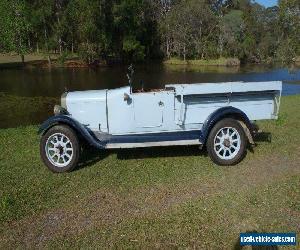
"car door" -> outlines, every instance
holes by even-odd
[[[164,92],[162,91],[160,92],[154,92],[136,93],[132,95],[133,99],[134,109],[134,116],[135,124],[136,128],[154,128],[159,127],[163,125],[163,119],[164,97]]]
[[[135,127],[134,114],[133,103],[130,87],[126,87],[120,88],[107,91],[107,113],[108,129],[110,134],[115,135],[122,135],[130,133],[134,133],[136,129]]]

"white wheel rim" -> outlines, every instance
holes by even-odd
[[[236,129],[232,127],[224,127],[219,130],[214,139],[214,150],[218,157],[224,160],[230,160],[234,158],[238,153],[240,151],[241,145],[241,139],[237,129]]]
[[[73,157],[73,146],[69,138],[65,135],[61,133],[55,133],[48,138],[46,142],[45,149],[46,154],[47,158],[51,163],[53,165],[57,167],[64,167],[68,165],[71,161]]]

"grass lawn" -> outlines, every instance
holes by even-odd
[[[21,56],[19,55],[13,54],[15,55],[5,54],[0,54],[0,64],[15,63],[22,63]],[[29,54],[24,56],[25,62],[37,61],[42,60],[47,60],[46,56],[45,56],[41,54]]]
[[[57,54],[52,53],[50,55],[52,63],[51,66],[54,67],[77,67],[81,66],[82,67],[87,65],[79,59],[77,55],[71,55],[66,56],[65,61],[65,63],[59,61],[60,56]],[[47,55],[39,53],[35,53],[31,54],[26,54],[24,57],[25,66],[29,68],[34,67],[49,67],[48,62]],[[22,67],[24,66],[22,63],[21,56],[16,54],[0,54],[0,69],[3,68],[17,68]]]
[[[272,142],[259,141],[253,153],[249,152],[245,160],[239,165],[232,167],[219,167],[213,164],[204,152],[199,151],[196,147],[186,147],[141,149],[106,152],[86,152],[82,157],[82,164],[76,171],[66,174],[54,174],[48,171],[41,161],[39,155],[39,137],[36,132],[38,126],[32,126],[0,130],[0,249],[13,248],[38,248],[42,247],[55,248],[87,247],[108,248],[172,248],[239,249],[238,238],[240,232],[297,232],[299,245],[300,219],[300,131],[300,95],[282,98],[281,117],[278,121],[259,122],[260,127],[265,131],[272,133]]]
[[[181,59],[172,58],[163,62],[166,65],[177,65],[196,66],[239,66],[240,64],[240,60],[236,58],[224,58],[214,59],[196,60],[187,60],[185,61]]]

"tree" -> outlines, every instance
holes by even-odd
[[[300,42],[299,44],[300,38],[300,2],[297,0],[279,0],[279,22],[280,30],[279,39],[280,39],[278,48],[277,53],[277,57],[281,58],[284,61],[290,61],[296,56],[300,54]]]
[[[172,0],[149,0],[150,5],[153,13],[153,18],[158,26],[158,31],[160,36],[162,49],[167,58],[169,59],[171,55],[171,48],[172,40],[170,23],[170,19],[168,19],[168,15],[171,10],[173,7],[178,1]]]
[[[241,42],[243,41],[243,37],[245,26],[243,19],[243,15],[242,11],[238,10],[232,10],[221,19],[221,22],[220,27],[221,25],[220,39],[222,39],[222,44],[225,44],[227,55],[225,56],[234,56],[232,57],[240,56],[241,52]]]
[[[101,37],[101,33],[103,28],[100,24],[98,26],[96,22],[98,15],[102,15],[102,1],[92,0],[74,0],[69,3],[66,10],[68,22],[72,25],[69,28],[69,35],[71,36],[72,46],[73,49],[74,45],[74,38],[75,36],[78,44],[78,50],[81,57],[91,63],[99,52],[99,37]]]
[[[134,60],[143,60],[145,56],[145,45],[141,42],[146,32],[145,28],[146,24],[145,13],[145,2],[141,0],[124,0],[119,3],[117,3],[113,6],[114,26],[116,32],[118,33],[114,35],[117,39],[115,44],[115,48],[124,59],[129,61]]]
[[[28,15],[25,1],[9,0],[2,0],[0,3],[0,25],[1,46],[4,50],[9,51],[13,51],[20,55],[23,63],[24,63],[24,55],[28,49],[28,44],[27,44],[30,27],[29,23],[27,19]]]
[[[168,49],[172,52],[169,53],[174,56],[182,56],[184,61],[185,61],[187,57],[192,57],[194,56],[203,58],[205,57],[214,56],[212,52],[211,48],[216,41],[215,38],[214,33],[217,27],[217,20],[209,6],[204,0],[185,0],[175,4],[169,12],[168,12],[164,22],[164,26],[169,28],[164,30],[169,33],[165,36],[170,37],[171,44]]]
[[[152,58],[162,58],[179,57],[184,60],[191,59],[208,59],[222,56],[229,57],[238,57],[246,62],[256,62],[269,61],[273,58],[288,62],[300,54],[300,0],[279,0],[279,7],[266,8],[251,0],[0,0],[0,52],[17,52],[24,62],[24,54],[33,51],[46,53],[51,66],[50,54],[59,53],[62,59],[69,52],[78,54],[81,58],[90,63],[98,59],[116,59],[124,62],[145,60]]]
[[[28,1],[27,4],[30,8],[30,12],[29,23],[31,23],[31,31],[30,29],[31,38],[35,43],[37,52],[40,52],[40,48],[42,48],[43,52],[47,55],[49,66],[51,65],[51,61],[50,54],[52,48],[53,50],[52,42],[51,37],[52,39],[52,33],[53,19],[54,21],[53,15],[55,6],[54,0],[36,0],[32,1]]]

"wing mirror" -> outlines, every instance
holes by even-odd
[[[130,92],[132,92],[132,85],[134,70],[132,63],[128,68],[127,76],[130,88]]]
[[[124,93],[124,101],[128,101],[127,102],[131,100],[130,96],[126,93]]]

